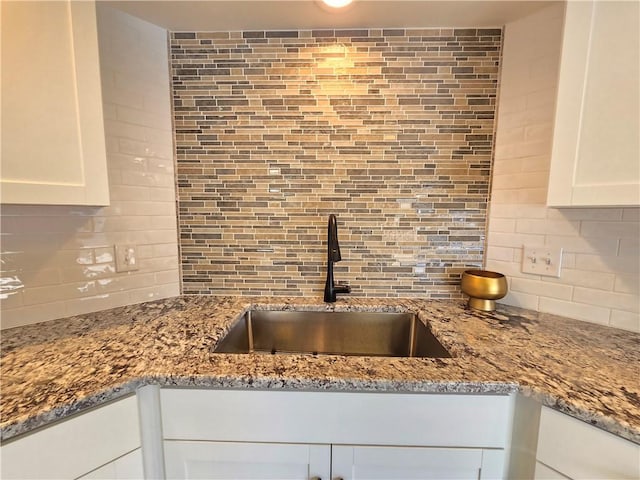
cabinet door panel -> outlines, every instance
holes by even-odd
[[[334,446],[332,452],[332,477],[346,480],[403,479],[461,479],[478,480],[482,463],[482,449],[461,449],[406,447]]]
[[[627,5],[620,3],[594,2],[590,49],[583,103],[582,122],[577,155],[579,160],[576,166],[575,179],[577,187],[593,185],[617,185],[640,179],[640,151],[639,147],[640,123],[640,86],[638,51],[640,40],[638,20],[640,13],[637,2],[631,2]]]
[[[296,479],[305,480],[312,477],[329,478],[331,451],[329,445],[309,445],[253,443],[208,442],[165,441],[165,457],[166,475],[168,479],[232,479],[236,480],[249,479]]]
[[[592,426],[586,423],[559,412],[543,407],[541,413],[537,455],[537,460],[571,478],[578,479],[630,479],[637,480],[640,476],[640,446]]]
[[[135,395],[73,417],[36,432],[6,443],[0,449],[1,458],[0,477],[6,479],[76,478],[140,447],[140,437],[137,404]]]
[[[636,2],[581,1],[567,3],[558,90],[552,155],[547,203],[551,206],[635,206],[640,204],[640,92],[638,86],[640,79],[638,58],[640,54],[640,5]]]
[[[2,2],[2,93],[1,198],[1,203],[40,204],[109,205],[109,198],[103,113],[95,6],[92,1],[66,1],[50,2]]]

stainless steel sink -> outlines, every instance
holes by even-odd
[[[293,353],[326,354],[365,356],[415,357],[447,357],[451,356],[426,326],[412,314],[403,313],[269,311],[248,311],[214,349],[214,353],[265,353],[270,354]]]

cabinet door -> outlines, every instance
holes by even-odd
[[[383,479],[387,480],[400,479],[467,479],[472,480],[493,478],[494,479],[502,478],[502,466],[504,462],[503,451],[484,451],[480,449],[405,447],[340,446],[334,445],[332,449],[332,478],[340,478],[346,480]],[[483,467],[483,456],[487,452],[487,468]]]
[[[324,445],[214,442],[169,441],[164,441],[166,478],[171,479],[232,479],[236,480],[251,479],[277,479],[281,480],[292,479],[305,480],[315,477],[328,479],[330,474],[331,451],[330,446]]]
[[[2,135],[1,156],[1,203],[38,204],[109,205],[108,182],[95,5],[90,1],[67,1],[1,2],[1,44],[2,48],[1,97]]]
[[[569,478],[579,480],[602,479],[623,479],[636,480],[640,478],[640,446],[549,408],[543,407],[541,413],[537,452],[538,461]]]
[[[595,206],[640,205],[640,76],[639,72],[640,42],[640,4],[636,2],[591,1],[587,2],[567,2],[556,111],[554,138],[547,203],[551,206]]]
[[[70,418],[46,428],[5,443],[0,448],[0,479],[28,479],[77,478],[141,447],[137,403],[135,395]]]

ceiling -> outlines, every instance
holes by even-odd
[[[249,30],[307,29],[398,27],[497,27],[514,20],[528,15],[555,2],[547,0],[541,1],[425,0],[358,0],[343,9],[334,10],[317,0],[105,0],[100,1],[171,31],[226,31]]]

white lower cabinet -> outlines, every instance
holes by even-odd
[[[134,395],[88,412],[73,416],[66,420],[3,444],[0,448],[0,479],[74,479],[83,477],[92,478],[142,478],[142,456],[138,453],[130,454],[139,450],[141,446],[137,400]],[[99,476],[102,467],[106,469],[105,476]],[[114,472],[112,476],[108,477],[107,472]]]
[[[552,469],[544,464],[540,462],[536,462],[534,480],[565,480],[570,478]]]
[[[531,462],[525,473],[513,476],[514,448],[518,446],[514,410],[521,408],[507,395],[413,394],[187,389],[160,389],[156,385],[139,388],[138,395],[116,401],[7,442],[0,447],[0,478],[5,479],[172,479],[218,479],[249,480],[262,479],[339,480],[479,479],[530,478],[537,480],[570,479],[640,479],[640,446],[549,408],[539,409],[539,430],[530,447]],[[530,429],[538,429],[538,414],[532,415]]]
[[[139,480],[145,478],[143,468],[143,461],[141,449],[139,448],[81,477],[80,480]]]
[[[186,390],[173,389],[160,391],[166,477],[196,479],[210,478],[259,479],[395,479],[500,479],[504,477],[511,411],[509,396],[469,395],[386,394],[364,393]]]
[[[628,441],[564,414],[546,407],[542,407],[537,449],[536,480],[566,478],[577,480],[610,479],[621,480],[625,479],[636,480],[640,479],[640,445]]]
[[[429,480],[502,478],[504,455],[500,450],[449,448],[331,445],[206,442],[165,441],[166,478],[171,479],[182,478],[192,480],[219,479],[234,479],[238,480],[265,479],[297,480],[312,479],[372,480],[415,479]]]

